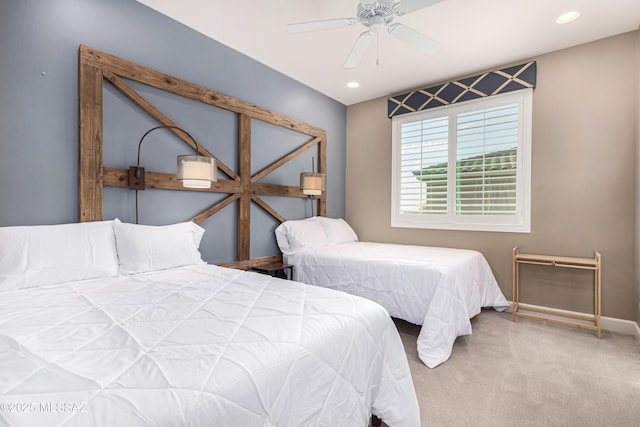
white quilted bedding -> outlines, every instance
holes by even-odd
[[[303,249],[285,257],[286,262],[294,265],[294,279],[306,283],[340,290],[370,299],[385,307],[391,316],[422,326],[417,346],[420,359],[429,367],[435,367],[449,358],[456,337],[472,333],[470,319],[481,311],[481,307],[492,307],[500,311],[508,308],[508,302],[502,293],[486,260],[481,253],[469,250],[365,242],[351,242]]]
[[[367,426],[372,412],[391,426],[419,427],[419,410],[403,347],[394,325],[383,308],[367,300],[326,289],[252,273],[206,265],[134,275],[81,281],[52,286],[0,292],[0,425],[17,426],[274,426]]]

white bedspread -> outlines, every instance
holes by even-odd
[[[422,326],[417,345],[420,359],[429,367],[435,367],[449,358],[456,337],[472,333],[470,319],[481,311],[481,307],[492,307],[500,311],[508,308],[508,302],[502,293],[484,256],[477,251],[445,248],[363,242],[351,242],[303,249],[285,257],[286,262],[294,265],[294,279],[306,283],[340,290],[370,299],[382,305],[392,316]]]
[[[265,426],[367,426],[372,412],[391,426],[419,427],[419,410],[403,347],[393,322],[381,306],[358,297],[254,273],[205,265],[129,276],[68,283],[64,285],[0,292],[0,425],[19,426]]]

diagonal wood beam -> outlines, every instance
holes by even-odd
[[[210,217],[235,201],[240,198],[240,194],[232,194],[227,197],[209,208],[202,212],[191,220],[192,221],[197,224],[199,224],[203,222]]]
[[[254,193],[251,197],[252,201],[254,202],[281,223],[286,221],[286,218],[281,215],[268,204],[263,200],[256,195]]]
[[[321,142],[320,138],[316,137],[298,148],[292,151],[275,162],[260,171],[251,177],[251,182],[254,183],[258,181],[264,177],[307,150],[313,146]]]
[[[172,121],[154,106],[121,79],[111,72],[105,70],[104,77],[133,102],[163,125],[170,126],[181,127]],[[239,179],[238,175],[204,147],[200,144],[199,151],[204,155],[216,159],[217,167],[230,177],[235,180]],[[168,129],[184,142],[196,151],[196,147],[192,140],[181,132],[175,129]]]

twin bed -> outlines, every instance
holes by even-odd
[[[428,367],[434,367],[449,359],[456,337],[472,333],[470,319],[479,313],[482,307],[492,307],[498,310],[505,310],[509,304],[502,293],[484,256],[477,251],[445,248],[365,242],[359,242],[356,234],[344,220],[321,217],[313,217],[305,220],[287,221],[276,228],[276,237],[286,263],[293,265],[293,279],[306,283],[342,291],[367,298],[381,304],[391,316],[422,326],[417,343],[419,357]]]
[[[392,426],[419,426],[419,410],[403,346],[391,318],[381,306],[358,296],[259,274],[204,264],[197,249],[203,230],[191,222],[162,227],[123,224],[116,220],[62,225],[0,228],[0,424],[13,426],[42,425],[115,425],[138,426],[164,425],[269,426],[368,426],[372,413]]]

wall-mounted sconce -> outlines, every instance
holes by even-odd
[[[315,173],[315,160],[316,159],[312,158],[312,172],[304,172],[300,174],[300,188],[304,194],[308,196],[310,200],[314,196],[320,196],[322,192],[326,191],[326,174],[322,173]],[[313,215],[313,201],[312,203],[312,217]]]
[[[177,180],[183,184],[183,187],[190,188],[210,188],[212,182],[217,181],[217,171],[215,159],[209,157],[197,155],[181,155],[177,157]]]
[[[300,174],[300,187],[305,195],[312,196],[320,196],[325,189],[326,184],[325,179],[325,174],[309,172],[305,172]]]
[[[216,160],[213,158],[199,155],[199,145],[191,135],[183,129],[175,126],[167,125],[161,125],[153,128],[144,133],[138,144],[137,166],[129,166],[129,188],[136,191],[136,223],[138,223],[138,203],[137,190],[145,190],[146,185],[145,180],[145,169],[140,166],[140,156],[142,143],[146,136],[157,129],[168,128],[177,130],[183,133],[195,144],[196,150],[196,155],[181,155],[177,157],[177,181],[182,182],[184,188],[190,188],[203,189],[211,187],[211,183],[217,181],[217,171]]]

